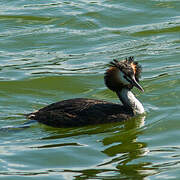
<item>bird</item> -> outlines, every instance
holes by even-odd
[[[108,89],[115,92],[121,103],[115,103],[102,100],[93,99],[85,98],[77,98],[65,100],[60,101],[46,106],[34,112],[30,113],[26,115],[28,119],[37,121],[43,124],[50,126],[59,128],[74,127],[78,127],[82,126],[108,123],[125,121],[137,115],[145,113],[144,107],[131,91],[133,87],[135,87],[144,93],[144,90],[139,83],[139,79],[142,71],[141,65],[136,61],[135,61],[133,55],[120,61],[115,59],[109,63],[109,66],[104,75],[104,82]]]

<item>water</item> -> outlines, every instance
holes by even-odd
[[[180,5],[178,0],[118,1],[95,0],[91,1],[80,0],[75,2],[53,0],[49,1],[14,1],[6,0],[1,3],[0,10],[0,125],[0,167],[0,179],[11,179],[68,179],[147,179],[180,179],[180,138],[179,127],[180,107],[179,103],[180,91],[180,66],[179,62],[180,52]],[[82,97],[102,99],[114,102],[118,102],[116,95],[105,88],[103,80],[103,74],[107,67],[108,62],[114,58],[122,59],[133,54],[143,67],[143,71],[141,84],[145,90],[144,94],[135,89],[134,92],[144,105],[147,113],[145,118],[133,118],[127,122],[77,128],[56,129],[37,123],[32,123],[29,128],[20,128],[22,124],[27,122],[23,114],[31,112],[53,102],[69,98]]]

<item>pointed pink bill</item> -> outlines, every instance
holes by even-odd
[[[132,78],[132,84],[137,88],[143,92],[144,92],[144,90],[136,80],[134,76]]]

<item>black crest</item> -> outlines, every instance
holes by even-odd
[[[140,64],[136,61],[134,61],[134,57],[132,56],[129,57],[122,61],[117,61],[119,60],[115,59],[109,63],[110,68],[111,67],[115,67],[119,69],[125,73],[126,74],[130,76],[130,75],[134,74],[137,81],[139,81],[140,76],[142,69],[141,65],[138,65]]]

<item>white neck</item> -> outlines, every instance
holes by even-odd
[[[136,114],[143,114],[145,111],[143,105],[141,103],[134,95],[129,89],[125,88],[120,91],[116,93],[123,104],[125,106],[132,109],[135,115]]]

